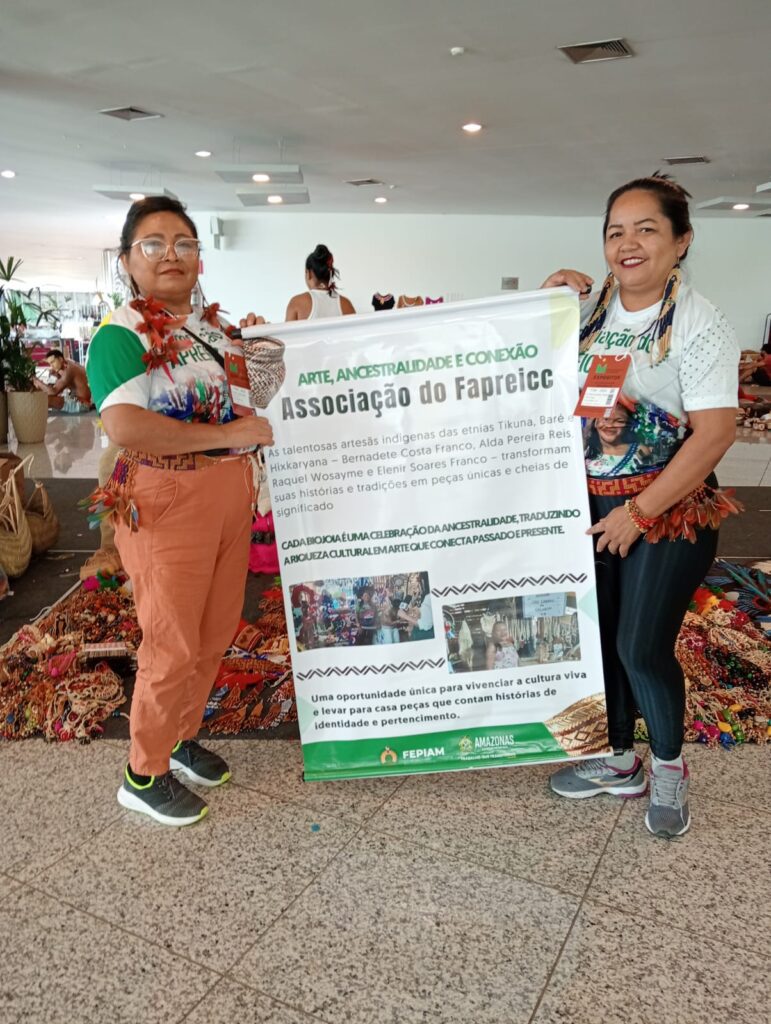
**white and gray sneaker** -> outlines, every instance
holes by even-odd
[[[647,782],[641,759],[635,755],[632,767],[628,769],[617,768],[606,758],[594,758],[575,762],[557,771],[550,779],[550,787],[558,795],[573,799],[583,799],[605,794],[628,798],[642,797],[647,789]]]
[[[646,826],[652,834],[665,838],[673,838],[684,834],[688,831],[691,822],[688,801],[689,773],[687,765],[683,760],[682,768],[657,762],[654,757],[650,773],[651,791],[650,805],[645,820]]]

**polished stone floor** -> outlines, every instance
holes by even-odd
[[[768,964],[771,957],[771,750],[745,747],[730,753],[687,748],[693,775],[693,828],[677,842],[656,841],[644,828],[645,800],[561,801],[547,789],[548,766],[381,780],[303,784],[299,742],[235,740],[215,744],[234,769],[234,782],[207,794],[212,812],[201,824],[176,832],[123,811],[114,800],[126,752],[122,742],[46,746],[41,740],[0,744],[0,797],[4,840],[0,848],[0,1019],[3,1023],[114,1024],[426,1024],[710,1024],[719,1019],[750,1024],[768,1022]]]
[[[686,748],[692,774],[693,828],[672,844],[651,838],[643,824],[646,801],[561,801],[547,789],[548,766],[336,783],[303,783],[299,742],[236,739],[215,744],[234,770],[234,782],[207,795],[212,813],[195,828],[170,831],[122,810],[115,799],[127,751],[123,741],[100,741],[84,746],[0,742],[0,1024],[483,1024],[714,1024],[765,1024],[769,1019],[768,965],[771,959],[771,748],[745,747],[731,752]],[[95,417],[52,416],[45,445],[35,446],[31,476],[94,478],[101,449]],[[722,463],[721,483],[740,485],[771,484],[771,436],[745,431]]]

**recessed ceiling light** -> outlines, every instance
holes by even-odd
[[[374,202],[378,204],[384,204],[388,202],[388,201],[387,197],[380,196],[375,198]]]
[[[735,210],[740,211],[748,210],[750,208],[748,203],[735,203],[731,208]]]
[[[140,201],[146,198],[145,194],[137,192],[129,193],[129,198],[133,201]]]
[[[270,175],[266,173],[256,173],[252,175],[252,180],[257,183],[267,183],[271,181]]]
[[[207,150],[200,150],[195,152],[195,156],[201,158],[208,158],[212,156],[212,152]]]
[[[267,198],[267,202],[272,205],[278,205],[283,203],[283,197],[280,195],[269,195]]]
[[[0,172],[0,176],[4,178],[9,179],[15,178],[16,172],[12,170],[7,169]]]
[[[479,123],[474,122],[470,122],[463,125],[462,128],[463,131],[469,134],[475,134],[479,132],[483,129],[483,125]]]

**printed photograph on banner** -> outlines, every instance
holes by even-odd
[[[501,670],[542,664],[581,660],[576,597],[575,592],[558,592],[502,598],[494,598],[443,607],[443,619],[449,671],[455,673]]]
[[[311,581],[291,585],[289,589],[297,647],[300,652],[330,648],[401,644],[435,639],[429,580],[427,571],[389,575],[379,575]]]
[[[588,474],[593,477],[613,477],[640,474],[661,469],[669,460],[682,439],[682,427],[677,418],[654,405],[636,401],[623,394],[609,416],[586,419],[583,423],[584,452]]]

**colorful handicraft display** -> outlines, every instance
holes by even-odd
[[[741,743],[771,743],[771,638],[760,626],[768,614],[769,578],[761,571],[718,560],[703,586],[697,590],[678,637],[675,651],[687,678],[685,740],[728,748]],[[638,723],[638,738],[648,739],[643,721]],[[726,589],[716,585],[718,578]]]
[[[13,740],[40,733],[49,740],[88,739],[103,734],[105,723],[125,703],[124,680],[103,660],[136,651],[141,638],[130,591],[121,578],[107,578],[82,587],[35,624],[23,627],[0,651],[0,736]],[[768,621],[770,581],[763,571],[718,561],[703,587],[697,591],[678,638],[676,651],[687,678],[686,739],[713,746],[771,742],[771,638],[761,627]],[[296,720],[297,714],[281,587],[275,586],[263,593],[255,622],[240,622],[234,641],[223,658],[205,713],[205,725],[211,733],[224,734],[271,730]],[[639,722],[638,737],[648,739],[643,722]]]
[[[16,740],[41,733],[47,740],[88,740],[104,734],[105,722],[126,703],[125,679],[116,673],[115,667],[131,668],[131,657],[142,639],[126,577],[93,577],[38,622],[20,629],[0,651],[0,737]],[[204,719],[213,734],[277,728],[278,724],[297,720],[281,590],[274,587],[263,594],[256,623],[241,622],[233,643],[223,659]],[[106,659],[122,659],[112,668]]]

